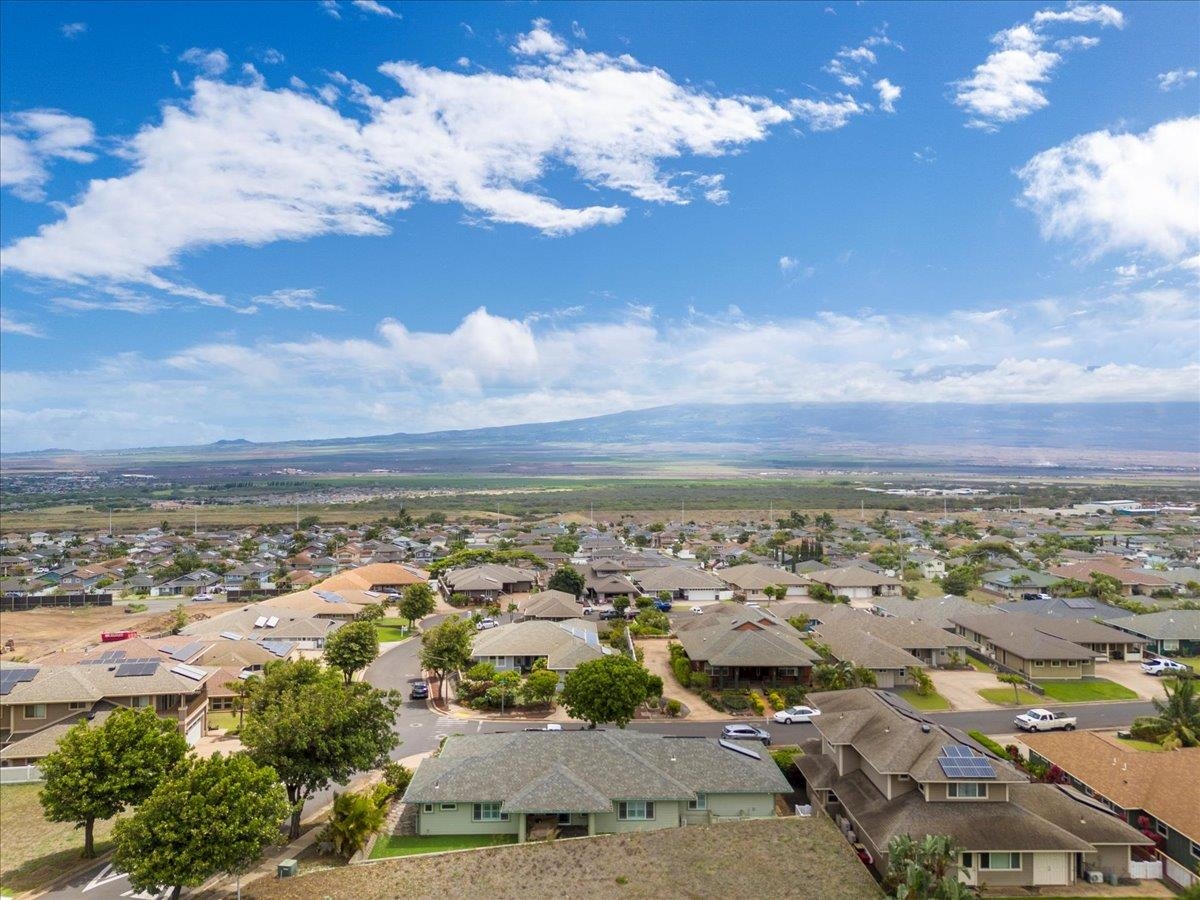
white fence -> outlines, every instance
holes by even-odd
[[[0,767],[0,784],[12,784],[38,782],[44,780],[38,766],[27,765],[25,766],[10,766]]]
[[[1163,873],[1168,879],[1185,888],[1198,884],[1200,880],[1198,876],[1176,861],[1164,855],[1160,857],[1164,869]]]
[[[1130,876],[1137,879],[1152,880],[1157,880],[1163,878],[1163,864],[1161,860],[1147,861],[1132,860],[1130,863]]]

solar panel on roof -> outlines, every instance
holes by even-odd
[[[718,739],[719,746],[745,756],[755,759],[761,759],[761,754],[755,751],[732,742],[722,739]]]
[[[266,627],[271,628],[275,628],[279,623],[279,617],[275,616],[270,616],[266,623]]]
[[[970,757],[956,756],[949,757],[943,756],[938,758],[939,765],[947,777],[954,778],[985,779],[996,778],[997,774],[990,761],[983,757],[969,756]]]
[[[1096,609],[1094,602],[1085,598],[1067,598],[1064,602],[1070,609]]]
[[[942,747],[942,757],[965,757],[969,758],[973,756],[971,749],[963,745],[946,745]]]
[[[334,603],[343,603],[347,601],[338,593],[330,591],[318,591],[313,592],[327,602]]]
[[[170,654],[170,659],[177,661],[185,661],[195,655],[204,645],[199,642],[191,642],[184,646],[177,649]]]
[[[239,634],[227,631],[225,631],[220,633],[220,637],[231,640],[241,640],[241,636]]]
[[[12,688],[17,684],[33,680],[40,671],[36,668],[23,668],[0,669],[0,695],[6,695],[11,692]]]
[[[256,619],[253,627],[258,628],[264,627],[267,621],[267,616],[261,616]]]
[[[207,673],[202,669],[184,664],[180,664],[171,669],[172,673],[194,680],[198,681],[203,679]]]

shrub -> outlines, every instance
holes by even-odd
[[[686,688],[690,686],[693,674],[686,659],[687,658],[673,657],[671,663],[672,671],[680,685]]]
[[[413,776],[413,772],[398,762],[390,761],[383,766],[383,773],[384,783],[391,788],[394,796],[402,796]]]
[[[788,705],[784,699],[778,691],[772,691],[767,694],[767,699],[773,710],[778,711],[785,709]]]
[[[711,679],[709,674],[704,672],[692,672],[690,676],[691,686],[697,690],[708,690],[711,684]]]
[[[788,706],[802,704],[806,697],[806,693],[804,688],[798,685],[786,685],[781,688],[780,692],[783,698],[785,707]]]
[[[795,758],[804,754],[799,747],[782,747],[770,751],[770,755],[785,776],[789,776],[793,775],[793,766]]]
[[[756,692],[751,692],[748,696],[749,702],[751,707],[757,715],[763,715],[765,712],[765,704],[761,696]]]
[[[682,703],[677,699],[668,699],[666,702],[666,714],[670,717],[678,717],[682,710]]]
[[[647,678],[647,698],[657,698],[663,695],[664,686],[663,679],[659,676],[651,673]]]
[[[1005,748],[989,737],[981,732],[976,730],[968,731],[969,736],[992,753],[1002,759],[1009,758],[1009,754]]]
[[[703,688],[698,691],[700,698],[713,709],[719,711],[725,711],[720,699],[707,688]]]
[[[449,604],[457,608],[463,608],[471,605],[471,599],[467,594],[455,592],[457,593],[452,593],[448,599]]]
[[[735,711],[745,710],[751,708],[751,696],[746,690],[730,690],[723,690],[720,697],[721,701],[728,710]]]
[[[640,610],[644,610],[650,608],[654,601],[649,597],[644,596],[636,598],[635,603],[636,607]]]

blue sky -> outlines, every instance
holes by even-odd
[[[1200,318],[1197,309],[1200,6],[1191,3],[431,4],[338,1],[259,4],[6,3],[0,48],[3,122],[2,435],[4,450],[320,437],[557,419],[674,402],[879,399],[985,401],[1194,399],[1200,389]]]

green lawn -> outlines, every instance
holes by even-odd
[[[967,661],[971,667],[977,671],[984,672],[988,672],[993,671],[987,664],[982,661],[968,655]]]
[[[1146,752],[1164,752],[1164,748],[1161,745],[1146,741],[1130,738],[1116,738],[1119,742],[1133,749]]]
[[[1192,669],[1193,673],[1200,674],[1200,656],[1194,657],[1179,657],[1171,656],[1170,659],[1188,666]]]
[[[45,821],[38,796],[42,783],[28,784],[8,784],[0,787],[0,869],[0,884],[5,895],[38,889],[82,863],[83,832],[71,824]],[[95,849],[99,855],[111,848],[110,836],[115,820],[102,820],[95,824]]]
[[[1137,694],[1128,688],[1105,679],[1093,679],[1084,681],[1044,681],[1040,680],[1036,683],[1046,691],[1046,699],[1064,703],[1125,700],[1137,699]]]
[[[1012,686],[1005,686],[978,690],[978,694],[984,699],[991,703],[1002,706],[1014,706],[1037,707],[1043,702],[1042,698],[1023,688],[1018,689],[1018,697],[1014,702],[1014,695]]]
[[[495,846],[516,843],[516,835],[506,834],[486,834],[482,835],[386,836],[380,838],[373,847],[370,858],[374,859]]]
[[[235,731],[238,727],[238,713],[233,711],[210,711],[208,715],[208,727],[211,729],[219,729],[225,731]]]
[[[407,620],[398,618],[385,618],[376,621],[376,629],[380,642],[390,642],[399,641],[409,636]]]
[[[907,688],[898,692],[899,696],[909,703],[915,709],[922,711],[934,711],[947,710],[951,708],[949,701],[941,695],[935,692],[926,696],[919,695],[915,689]]]

